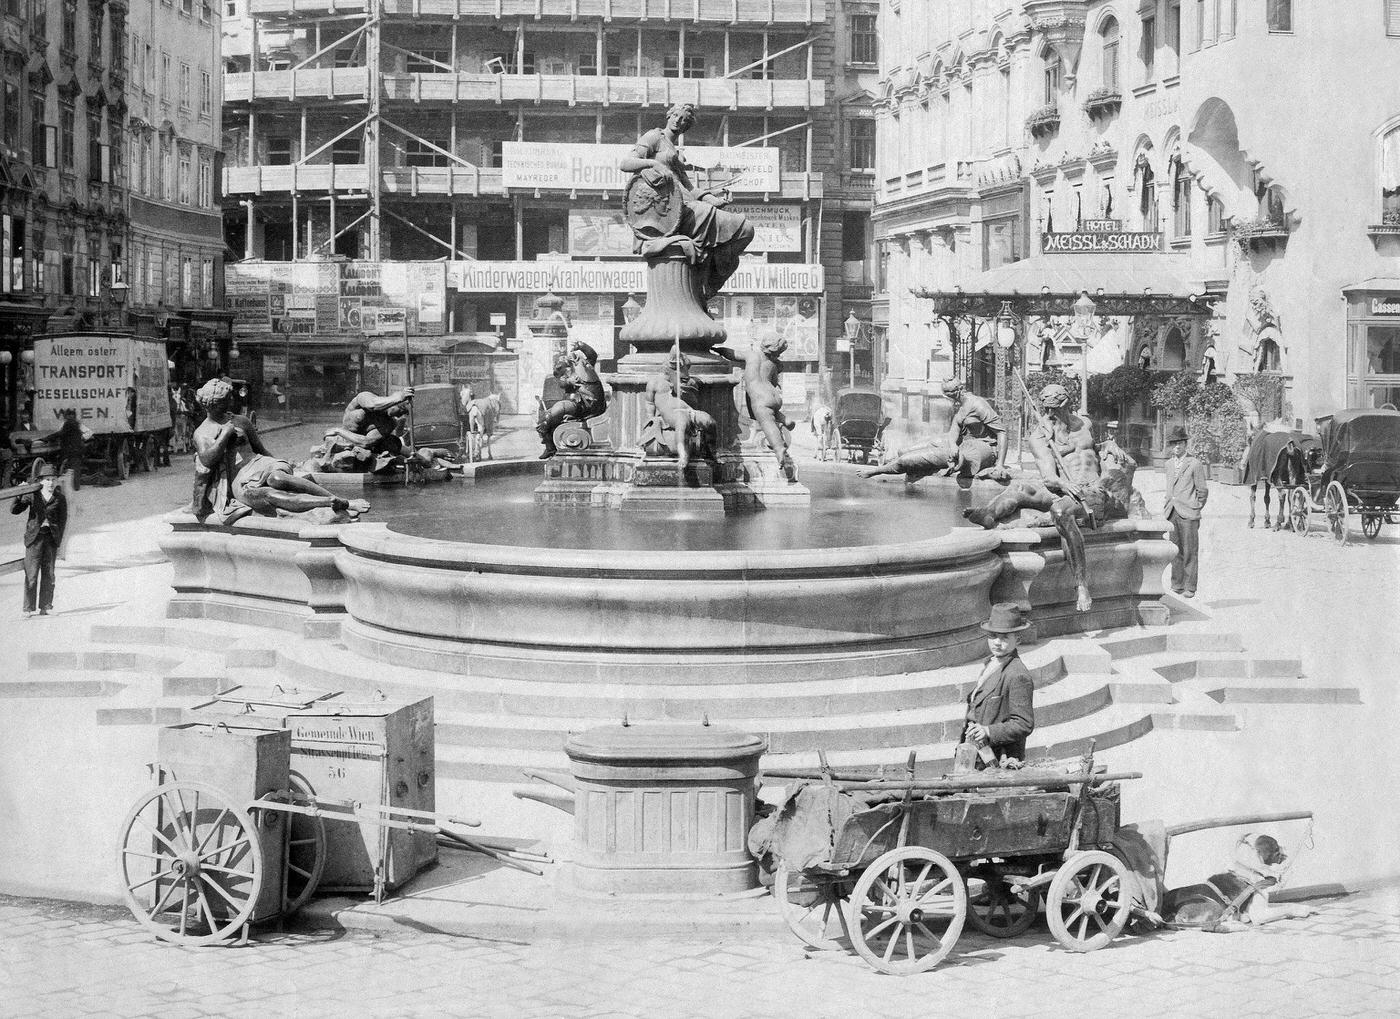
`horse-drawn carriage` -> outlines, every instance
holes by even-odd
[[[1396,508],[1400,495],[1400,410],[1345,410],[1317,419],[1319,443],[1310,453],[1305,485],[1292,490],[1289,504],[1294,532],[1305,535],[1311,513],[1325,513],[1330,534],[1343,545],[1350,540],[1352,515],[1360,517],[1361,529],[1368,539],[1377,537],[1383,524],[1400,522]]]
[[[837,435],[837,455],[844,453],[847,461],[853,461],[858,453],[862,463],[881,462],[885,453],[883,433],[891,419],[885,412],[882,398],[879,392],[870,389],[846,388],[838,392],[833,416]]]

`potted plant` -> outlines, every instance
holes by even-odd
[[[1049,104],[1032,113],[1026,120],[1026,126],[1033,137],[1047,136],[1053,134],[1058,130],[1060,123],[1060,114],[1055,104]]]
[[[1115,112],[1121,107],[1122,96],[1118,89],[1105,86],[1101,86],[1091,91],[1086,98],[1082,108],[1090,118]]]
[[[1212,382],[1199,388],[1188,402],[1186,416],[1191,451],[1210,467],[1211,478],[1225,484],[1239,484],[1241,479],[1239,464],[1248,442],[1248,426],[1237,395],[1229,386],[1219,382]]]

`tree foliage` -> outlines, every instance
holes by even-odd
[[[1089,380],[1089,410],[1092,416],[1111,419],[1119,417],[1124,408],[1133,406],[1152,388],[1153,376],[1151,372],[1133,364],[1124,364],[1103,375],[1092,375]]]

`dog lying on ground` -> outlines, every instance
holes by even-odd
[[[1245,925],[1259,926],[1282,919],[1307,917],[1315,911],[1306,905],[1274,905],[1270,903],[1270,893],[1279,887],[1290,865],[1276,839],[1266,834],[1248,833],[1236,845],[1233,863],[1228,871],[1213,876],[1205,882],[1167,891],[1163,902],[1162,915],[1169,926],[1224,932],[1243,929]]]

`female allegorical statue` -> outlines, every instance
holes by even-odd
[[[624,172],[638,175],[627,190],[626,217],[634,232],[636,253],[646,256],[659,255],[671,246],[683,252],[690,263],[700,268],[704,300],[714,297],[738,267],[740,256],[754,238],[754,229],[741,214],[723,210],[732,201],[727,187],[696,189],[687,171],[702,169],[684,161],[678,140],[696,121],[693,104],[678,104],[669,109],[665,126],[646,132],[619,165]]]

